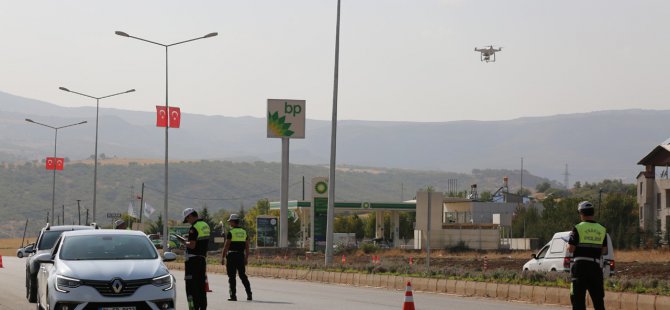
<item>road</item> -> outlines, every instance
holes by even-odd
[[[226,301],[228,294],[227,276],[219,274],[208,274],[209,282],[213,292],[208,294],[209,303],[208,310],[237,309],[261,309],[265,310],[282,309],[304,310],[321,309],[343,309],[347,310],[358,309],[374,310],[381,309],[401,309],[405,292],[382,289],[368,288],[263,278],[250,278],[254,295],[254,301],[249,302],[245,300],[244,290],[238,278],[238,297],[241,301],[233,302]],[[508,302],[490,299],[464,298],[451,295],[414,292],[415,307],[422,310],[435,309],[509,310],[514,309],[566,309],[561,307]],[[36,305],[28,303],[25,298],[24,277],[25,260],[14,257],[3,257],[4,268],[0,269],[0,285],[3,289],[0,299],[0,310],[11,310],[34,309]],[[178,310],[187,310],[182,271],[174,271],[174,275],[178,280]]]

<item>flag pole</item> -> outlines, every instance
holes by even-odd
[[[140,200],[140,210],[139,219],[139,223],[142,223],[143,210],[144,202],[143,204],[144,192],[144,187],[145,185],[143,181],[142,186]]]

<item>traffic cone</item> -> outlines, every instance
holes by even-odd
[[[214,292],[210,289],[209,285],[208,280],[208,278],[206,274],[205,281],[205,292]]]
[[[2,257],[0,254],[0,268],[5,268],[3,266]]]
[[[342,264],[345,264],[346,262],[346,256],[344,255],[342,255],[342,259],[341,260]]]
[[[402,310],[415,310],[415,308],[413,299],[413,295],[411,286],[411,282],[408,281],[406,286],[406,290]]]

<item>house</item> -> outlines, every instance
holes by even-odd
[[[637,201],[639,209],[639,225],[642,230],[647,232],[654,233],[661,244],[667,245],[670,238],[670,180],[668,177],[668,167],[670,167],[670,139],[662,144],[656,147],[647,155],[638,162],[639,165],[645,166],[645,170],[639,173],[637,177]],[[657,179],[656,167],[663,167]]]

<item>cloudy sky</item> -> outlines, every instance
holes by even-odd
[[[630,108],[667,109],[670,65],[670,0],[342,0],[340,66],[339,119],[408,121],[497,120],[524,117]],[[265,117],[267,98],[307,99],[307,118],[329,120],[332,107],[336,0],[89,1],[85,0],[39,1],[0,0],[0,91],[66,106],[95,106],[95,101],[58,90],[59,85],[98,97],[134,88],[137,92],[100,101],[103,107],[147,111],[165,103],[165,48],[114,34],[117,29],[156,42],[169,44],[217,32],[217,37],[169,47],[169,105],[180,106],[183,112],[211,115]],[[495,63],[482,63],[472,48],[491,44],[504,47]]]

